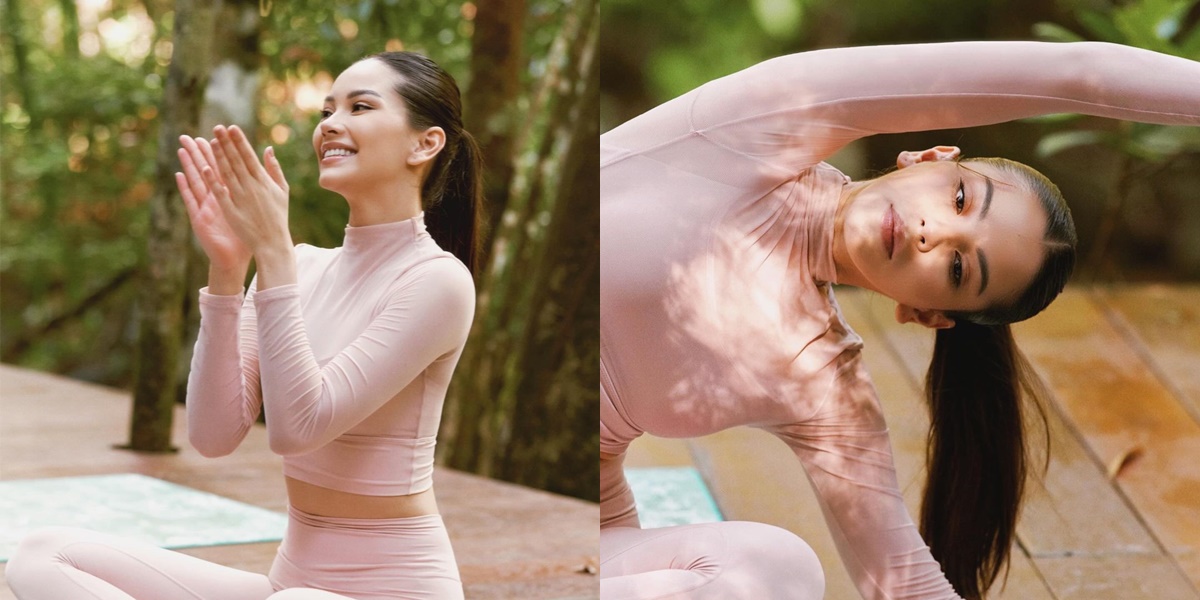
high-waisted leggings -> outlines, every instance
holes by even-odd
[[[352,519],[321,517],[290,509],[288,528],[269,575],[245,572],[139,542],[81,529],[57,528],[40,529],[24,539],[4,572],[10,587],[20,600],[303,600],[462,599],[463,591],[452,549],[440,515],[392,519]]]

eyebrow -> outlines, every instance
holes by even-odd
[[[364,89],[356,90],[347,95],[347,99],[353,98],[362,95],[370,95],[382,98],[380,94],[372,90]],[[332,102],[335,98],[331,95],[325,98],[325,102]],[[988,197],[990,203],[990,181],[989,184],[989,192]]]
[[[977,247],[977,261],[979,265],[981,284],[977,295],[981,297],[988,285],[990,272],[986,255],[983,250]],[[985,218],[990,207],[993,195],[994,188],[992,180],[985,176],[986,190],[982,208],[979,215],[979,221]]]

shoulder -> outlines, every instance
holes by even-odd
[[[412,266],[399,275],[392,285],[393,297],[419,298],[422,304],[436,305],[448,311],[457,312],[463,311],[473,313],[475,301],[475,289],[473,277],[467,268],[459,260],[449,253],[439,252],[427,257]]]

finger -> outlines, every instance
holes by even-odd
[[[222,126],[218,126],[213,130],[218,140],[213,150],[219,150],[218,160],[221,160],[222,155],[232,174],[238,181],[228,181],[229,177],[227,174],[226,178],[229,183],[236,183],[242,186],[249,183],[253,177],[253,173],[249,165],[244,164],[240,151],[231,136],[230,130]]]
[[[237,152],[238,156],[250,175],[260,179],[267,174],[262,165],[259,161],[251,143],[243,131],[238,126],[234,125],[227,130],[231,142]]]
[[[211,147],[215,158],[216,170],[215,174],[219,171],[221,179],[232,195],[240,197],[242,192],[241,182],[237,172],[230,163],[229,158],[224,150],[223,143],[219,141]]]
[[[198,201],[202,203],[209,191],[200,174],[200,168],[204,165],[203,161],[198,164],[194,156],[186,147],[179,149],[178,154],[182,168],[182,172],[189,187],[189,191],[193,192]],[[195,143],[190,141],[190,145],[195,149]],[[195,154],[199,155],[198,148]]]
[[[228,189],[217,177],[216,171],[210,167],[207,166],[202,169],[202,175],[204,178],[225,215],[232,215],[237,214],[237,209],[233,204]]]
[[[197,138],[196,142],[207,164],[215,168],[216,163],[215,156],[212,150],[212,146],[208,140],[203,138]]]
[[[180,192],[181,198],[183,199],[190,221],[194,222],[197,214],[199,210],[197,201],[184,174],[180,172],[175,172],[175,180]]]
[[[275,154],[274,148],[269,146],[264,152],[264,158],[265,168],[268,174],[274,182],[280,186],[284,191],[288,191],[289,187],[287,183],[281,166]]]

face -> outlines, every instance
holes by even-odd
[[[1044,253],[1042,242],[1048,219],[1039,199],[1020,182],[1020,178],[985,163],[955,163],[956,148],[952,154],[934,153],[921,160],[900,160],[901,169],[862,184],[839,207],[835,229],[839,275],[845,274],[845,283],[875,290],[897,301],[900,321],[913,320],[934,326],[947,324],[936,319],[944,311],[970,312],[1011,301],[1028,287],[1042,264]]]
[[[437,127],[418,132],[410,126],[405,102],[395,90],[401,76],[380,60],[367,59],[350,66],[336,79],[322,110],[322,117],[313,134],[313,146],[318,158],[320,174],[319,182],[322,187],[346,196],[366,194],[374,190],[386,190],[405,185],[416,185],[419,189],[422,170],[441,147],[437,139],[442,130]]]

